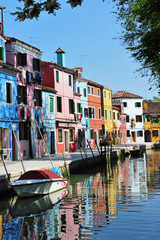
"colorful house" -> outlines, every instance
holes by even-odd
[[[113,142],[115,145],[119,145],[120,143],[120,117],[119,108],[115,107],[117,106],[112,106],[113,116]]]
[[[55,105],[56,91],[54,88],[45,86],[42,86],[42,96],[43,114],[43,135],[45,142],[45,152],[51,154],[55,154],[56,152],[56,122],[55,109]]]
[[[160,142],[160,102],[153,102],[143,101],[143,114],[144,128],[145,142]]]
[[[113,108],[116,108],[118,110],[117,117],[116,116],[116,112],[114,117],[114,112],[113,115],[113,119],[116,118],[118,119],[113,122],[114,125],[114,128],[119,128],[118,130],[120,131],[118,132],[119,138],[119,144],[126,144],[127,142],[127,133],[126,118],[126,114],[124,112],[124,108],[123,103],[113,103]]]
[[[88,113],[90,125],[90,141],[91,147],[96,147],[96,141],[98,145],[103,136],[103,131],[102,126],[104,125],[104,121],[102,108],[103,104],[103,97],[102,93],[103,89],[103,86],[97,83],[88,80],[87,84],[88,88]]]
[[[42,80],[41,73],[41,64],[40,60],[42,53],[39,49],[32,46],[15,38],[11,37],[6,37],[6,61],[11,65],[19,70],[17,77],[17,92],[18,108],[19,128],[19,145],[21,157],[27,159],[33,157],[39,157],[43,156],[44,150],[43,148],[42,131],[43,114],[42,107],[42,89],[41,84]]]
[[[106,87],[104,87],[103,90],[103,103],[104,119],[104,132],[106,136],[107,141],[108,140],[113,138],[113,123],[112,114],[113,116],[112,111],[112,93],[111,89],[110,89]]]
[[[142,101],[143,101],[142,97],[135,94],[123,91],[118,91],[118,92],[112,95],[112,102],[115,103],[123,103],[124,111],[124,112],[127,116],[126,115],[127,131],[127,143],[134,143],[132,142],[139,143],[143,143],[144,141],[144,136],[143,117],[143,106]]]
[[[76,93],[81,95],[80,99],[81,109],[80,111],[81,115],[81,120],[82,128],[78,130],[78,142],[82,144],[84,147],[87,146],[88,146],[89,136],[89,129],[90,127],[88,115],[88,101],[87,84],[87,80],[83,78],[82,74],[83,70],[82,68],[76,68],[74,69],[76,72],[76,77],[74,80],[74,84],[73,88]]]
[[[73,90],[73,81],[75,73],[73,70],[65,67],[65,52],[60,48],[56,51],[57,55],[57,63],[49,62],[42,62],[43,84],[45,86],[54,88],[56,91],[55,106],[56,106],[55,110],[56,116],[56,139],[57,153],[68,152],[72,152],[76,150],[76,140],[75,142],[76,137],[75,135],[77,131],[77,122],[75,118],[75,104],[74,100],[75,96]]]

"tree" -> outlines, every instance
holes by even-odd
[[[31,19],[35,18],[38,19],[41,12],[44,11],[48,12],[48,14],[51,14],[56,15],[56,11],[60,9],[61,7],[61,3],[60,5],[59,0],[18,0],[19,2],[23,2],[24,7],[23,8],[17,7],[17,11],[11,14],[15,16],[16,16],[16,20],[20,21],[24,21],[26,19]],[[68,0],[67,3],[71,5],[72,8],[82,4],[83,0]]]
[[[123,29],[121,38],[127,50],[131,51],[131,56],[135,58],[141,65],[140,70],[143,76],[148,76],[152,87],[152,85],[160,88],[160,0],[113,0],[115,4],[116,11],[113,12],[117,15],[117,19],[121,24]]]
[[[160,98],[159,98],[155,96],[154,95],[153,99],[148,100],[148,102],[160,102]]]

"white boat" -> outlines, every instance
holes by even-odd
[[[50,170],[31,170],[33,171],[28,171],[23,174],[18,180],[14,180],[9,183],[19,197],[28,197],[36,195],[43,195],[58,191],[59,190],[65,188],[67,184],[67,179],[64,178],[59,176],[52,171]]]

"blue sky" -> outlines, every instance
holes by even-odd
[[[72,68],[77,67],[83,67],[83,77],[90,80],[97,82],[109,88],[111,88],[113,93],[120,90],[131,92],[141,96],[145,99],[150,99],[154,96],[158,96],[157,89],[149,90],[148,78],[141,78],[140,74],[135,70],[141,66],[134,61],[127,52],[119,39],[114,40],[121,32],[120,24],[116,24],[116,18],[112,12],[112,0],[107,0],[103,3],[102,0],[84,0],[83,6],[72,9],[69,5],[65,3],[65,0],[61,0],[62,4],[61,10],[57,11],[56,16],[50,15],[46,13],[41,13],[39,20],[27,20],[23,22],[14,21],[15,17],[9,14],[16,10],[16,6],[23,6],[16,0],[1,0],[1,6],[7,7],[4,11],[4,27],[5,35],[17,38],[38,48],[43,52],[42,60],[56,62],[56,56],[55,51],[60,47],[66,51],[65,57],[66,61],[66,67]]]

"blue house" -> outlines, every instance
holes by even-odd
[[[18,70],[13,67],[9,66],[11,65],[6,64],[5,44],[5,40],[3,36],[4,35],[0,35],[0,150],[3,150],[4,156],[11,160],[18,160],[19,158],[19,148],[18,150],[19,142],[19,132],[18,121],[19,123],[18,117],[17,96],[17,79],[16,75],[18,71]]]
[[[89,131],[90,127],[88,113],[88,99],[87,84],[87,80],[82,77],[82,73],[83,69],[81,68],[77,68],[73,69],[76,71],[76,77],[74,81],[74,85],[73,86],[74,92],[80,93],[81,95],[81,109],[82,119],[81,117],[82,124],[82,128],[81,132],[80,129],[78,134],[80,136],[78,137],[81,141],[83,146],[88,146],[89,136]]]
[[[57,152],[56,145],[56,124],[55,105],[55,98],[56,90],[50,87],[44,86],[42,86],[42,92],[43,118],[43,133],[46,145],[45,147],[46,147],[45,151],[50,154],[54,154]]]

